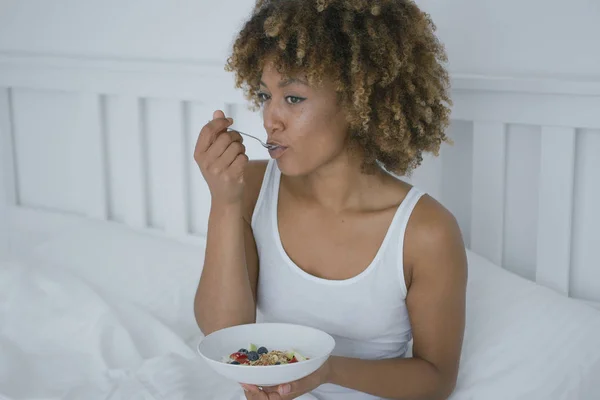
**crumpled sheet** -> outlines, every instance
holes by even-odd
[[[98,293],[84,281],[64,270],[41,268],[14,262],[0,264],[0,399],[129,400],[239,399],[241,391],[240,386],[214,373],[195,352],[195,347],[202,333],[187,342],[145,310],[133,304]]]

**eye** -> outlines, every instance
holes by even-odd
[[[261,92],[260,92],[257,94],[258,100],[261,104],[262,103],[266,101],[270,98],[268,94]]]
[[[287,95],[286,100],[289,104],[296,104],[300,103],[305,100],[304,98],[293,96],[288,96]]]

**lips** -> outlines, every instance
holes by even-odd
[[[278,159],[288,148],[287,146],[280,142],[276,140],[268,140],[267,143],[268,144],[276,147],[270,149],[269,152],[270,156],[274,159]]]
[[[275,148],[268,150],[271,157],[271,158],[276,159],[277,159],[283,155],[283,154],[287,149],[287,147],[281,145],[277,145]]]
[[[267,141],[267,144],[276,146],[281,147],[288,147],[276,141]]]

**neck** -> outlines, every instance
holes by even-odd
[[[345,153],[336,159],[305,176],[287,178],[287,188],[296,197],[318,205],[336,212],[340,212],[351,209],[361,208],[370,197],[373,189],[383,181],[382,172],[371,175],[364,174],[361,170],[361,161]]]

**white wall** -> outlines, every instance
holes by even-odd
[[[417,0],[424,10],[430,12],[448,49],[452,71],[490,75],[570,75],[600,77],[600,53],[598,42],[600,35],[600,1],[595,0]]]
[[[0,51],[18,51],[126,58],[215,60],[222,63],[233,38],[233,34],[241,25],[242,21],[252,8],[254,2],[247,0],[224,0],[220,1],[204,0],[60,0],[53,1],[36,0],[0,0]]]
[[[127,82],[144,98],[154,96],[143,91],[144,77],[155,76],[167,83],[156,93],[175,92],[178,80],[152,74],[162,69],[155,63],[117,63],[114,59],[184,60],[201,62],[175,66],[173,70],[188,74],[195,65],[223,65],[235,32],[253,6],[254,0],[104,0],[0,0],[0,63],[4,52],[68,55],[111,59],[92,75],[110,87],[107,70],[140,69],[140,74],[130,73]],[[600,0],[504,0],[416,0],[424,9],[431,13],[449,53],[451,69],[455,74],[480,74],[494,77],[506,75],[551,76],[577,80],[586,79],[600,82],[600,53],[596,37],[600,39]],[[68,162],[79,166],[82,153],[70,152],[63,158],[57,138],[72,148],[83,145],[79,122],[68,118],[82,106],[79,94],[60,90],[48,92],[35,85],[17,85],[12,94],[14,131],[20,136],[15,145],[19,169],[21,202],[26,205],[82,211],[92,207],[95,214],[109,212],[117,220],[123,219],[128,208],[126,192],[112,187],[107,211],[101,205],[74,199],[84,186],[80,172],[63,166]],[[506,127],[506,212],[503,217],[504,231],[502,258],[508,268],[530,278],[535,275],[541,132],[539,125],[513,123]],[[600,245],[593,229],[600,224],[600,211],[594,206],[600,200],[599,170],[600,132],[596,124],[589,130],[578,130],[576,143],[575,190],[573,225],[574,237],[586,239],[573,242],[571,291],[582,297],[600,299],[598,264],[589,260],[600,260]],[[429,159],[415,174],[419,183],[433,195],[456,192],[446,203],[460,220],[468,245],[471,239],[470,200],[473,139],[473,128],[469,119],[454,122],[450,132],[457,145],[443,149],[443,159]],[[32,59],[40,79],[31,79],[24,73],[18,76],[28,82],[49,84],[53,72],[74,73],[62,78],[74,83],[65,86],[95,86],[82,77],[95,66],[77,58],[51,62]],[[144,123],[162,128],[148,130],[150,150],[158,148],[163,138],[161,129],[180,118],[178,109],[172,105],[149,99],[144,110],[150,119]],[[127,122],[136,125],[129,112],[112,117],[120,106],[109,96],[102,103],[109,122],[104,128],[108,146],[123,147],[112,138],[131,131]],[[183,125],[187,136],[186,143],[192,143],[198,127],[209,117],[214,103],[224,104],[221,99],[201,97],[202,102],[189,102]],[[227,103],[238,127],[250,127],[260,134],[260,118],[245,111],[241,104]],[[207,190],[191,160],[186,178],[192,181],[191,203],[196,205],[206,194]],[[164,227],[168,213],[164,201],[147,205],[151,226]],[[37,158],[29,156],[38,141],[32,140],[40,134],[52,133],[53,138],[41,137],[49,150],[42,156],[49,166],[40,173]],[[207,223],[203,207],[191,208],[193,232],[202,232]],[[154,172],[150,162],[148,186],[153,193],[165,177]],[[185,80],[185,95],[179,92],[175,100],[188,99],[191,91],[199,92],[200,83],[189,85]],[[94,101],[86,103],[88,114],[99,120]],[[102,183],[102,170],[95,168],[88,172]],[[501,110],[478,110],[489,119]],[[125,157],[128,163],[118,165],[129,172],[131,160]],[[113,178],[112,183],[126,189],[130,187]],[[249,150],[253,154],[265,154],[259,147]],[[127,123],[111,126],[113,120]],[[17,62],[29,68],[27,60]],[[153,150],[149,158],[159,158]],[[131,110],[138,106],[131,100]],[[88,197],[97,199],[93,192]]]
[[[0,0],[0,51],[15,51],[124,57],[213,60],[222,64],[236,31],[253,6],[254,0],[52,0]],[[452,71],[462,73],[505,75],[537,74],[554,75],[600,76],[600,53],[597,41],[600,35],[600,0],[417,0],[424,10],[431,13],[449,53]]]

